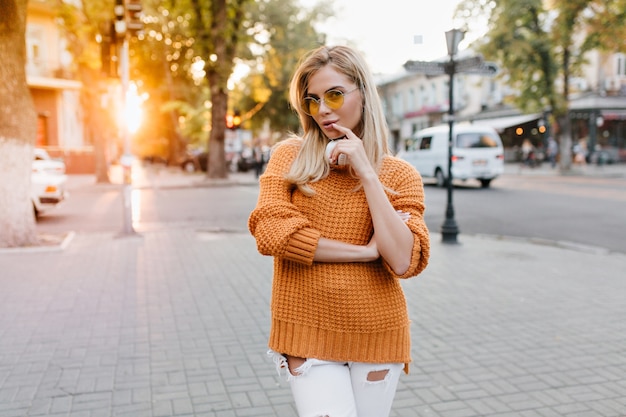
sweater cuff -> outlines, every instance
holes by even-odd
[[[305,228],[299,230],[292,235],[290,239],[284,255],[286,259],[301,263],[308,265],[312,265],[314,256],[321,233],[315,229],[309,228]]]

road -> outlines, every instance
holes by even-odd
[[[565,242],[617,252],[626,253],[626,210],[626,178],[614,178],[509,175],[494,180],[490,189],[483,189],[472,183],[455,185],[453,196],[454,215],[460,230],[459,240],[465,234],[480,234],[543,239],[548,241]],[[134,229],[139,232],[156,228],[189,225],[201,229],[246,232],[247,216],[256,203],[258,188],[254,183],[253,177],[250,173],[249,185],[215,186],[142,187],[133,190]],[[38,222],[38,232],[43,233],[57,233],[71,230],[80,233],[121,231],[123,226],[123,211],[119,185],[95,185],[90,178],[76,177],[70,180],[70,198],[62,205],[44,214]],[[427,183],[425,189],[427,207],[425,217],[430,231],[439,232],[445,216],[446,190]]]
[[[615,178],[506,175],[495,180],[490,189],[483,189],[473,184],[455,186],[453,194],[453,206],[455,210],[455,218],[461,234],[482,234],[544,239],[551,241],[561,241],[607,249],[611,251],[626,253],[626,210],[626,178]],[[427,184],[425,188],[427,206],[426,219],[430,230],[439,231],[445,217],[446,190]]]

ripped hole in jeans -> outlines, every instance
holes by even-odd
[[[367,377],[367,381],[369,382],[373,382],[384,381],[389,372],[389,370],[381,370],[377,371],[372,371],[368,373]]]

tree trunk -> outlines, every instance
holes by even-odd
[[[0,247],[11,247],[37,245],[37,238],[33,207],[30,197],[30,178],[36,132],[37,118],[31,95],[27,85],[25,72],[26,58],[25,32],[27,3],[21,0],[0,0],[0,63],[0,124]]]
[[[571,171],[572,165],[572,149],[571,126],[568,111],[565,114],[559,118],[559,131],[560,137],[559,150],[560,158],[559,165],[561,173],[567,173]]]
[[[212,127],[209,142],[209,158],[207,176],[214,179],[228,178],[228,171],[225,158],[225,138],[226,118],[228,94],[213,80],[211,86],[212,110],[211,109],[212,119]]]
[[[101,128],[93,135],[93,137],[95,164],[95,171],[96,183],[100,183],[107,184],[111,182],[109,176],[108,144],[108,139],[109,129],[105,128],[102,115],[95,115],[95,124]]]
[[[169,115],[172,133],[169,137],[169,145],[168,150],[169,156],[168,161],[168,165],[177,165],[184,158],[187,148],[187,141],[181,133],[178,120],[179,116],[179,112],[171,109],[168,113]],[[179,98],[176,93],[176,89],[168,63],[165,54],[162,59],[169,100],[174,101]]]
[[[111,134],[110,124],[106,122],[107,111],[102,102],[102,98],[106,92],[106,85],[93,74],[85,72],[82,79],[89,79],[90,85],[98,85],[100,88],[87,92],[83,92],[83,105],[85,109],[85,120],[86,132],[92,143],[94,148],[95,168],[95,177],[96,183],[101,183],[106,184],[110,183],[109,172],[108,145]]]
[[[564,110],[564,115],[561,116],[559,122],[561,138],[560,143],[560,162],[559,164],[561,173],[567,173],[571,170],[572,164],[572,148],[571,125],[569,113],[569,92],[570,70],[570,57],[571,51],[569,46],[564,48],[562,65],[563,77],[563,100],[567,107]]]
[[[225,158],[225,142],[226,114],[228,107],[228,101],[227,82],[232,70],[233,53],[229,48],[227,33],[228,33],[228,22],[225,0],[215,0],[210,3],[212,17],[210,29],[210,35],[213,40],[214,53],[217,58],[216,63],[210,63],[206,75],[211,94],[212,108],[211,132],[209,142],[209,160],[207,172],[207,177],[216,179],[227,178],[228,174]]]

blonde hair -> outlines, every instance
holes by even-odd
[[[303,56],[292,78],[290,88],[290,100],[292,108],[298,113],[303,131],[301,148],[285,178],[299,188],[304,193],[311,196],[314,192],[307,184],[324,178],[330,173],[330,165],[324,154],[328,140],[313,118],[302,110],[302,100],[307,95],[310,78],[319,70],[329,65],[352,81],[360,89],[363,109],[360,122],[353,132],[362,139],[367,158],[377,172],[383,159],[389,153],[388,142],[388,129],[382,106],[374,80],[364,59],[358,52],[349,47],[343,46],[326,47],[322,46],[309,52]],[[356,176],[351,167],[351,175]]]

